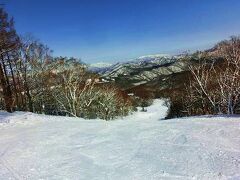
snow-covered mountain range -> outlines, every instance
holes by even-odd
[[[109,68],[109,67],[113,65],[111,63],[99,62],[97,63],[89,64],[88,66],[91,71],[98,72],[104,71],[104,70]]]
[[[140,64],[148,62],[152,62],[153,63],[158,60],[164,59],[168,59],[172,57],[171,55],[165,54],[154,54],[156,55],[151,55],[141,56],[137,58],[128,60],[121,62],[113,63],[109,63],[101,62],[90,64],[89,65],[90,70],[94,70],[94,68],[95,68],[102,69],[100,68],[104,69],[108,68],[109,70],[113,69],[113,67],[121,65],[130,64]]]
[[[186,64],[181,61],[181,55],[176,56],[172,56],[167,54],[158,54],[152,55],[142,56],[132,60],[124,62],[120,62],[112,65],[107,64],[108,66],[104,64],[100,63],[97,68],[95,64],[90,66],[90,70],[94,71],[98,73],[103,77],[110,80],[114,79],[121,87],[126,88],[132,87],[144,84],[153,81],[157,78],[170,75],[174,73],[178,73],[184,71],[186,68]]]

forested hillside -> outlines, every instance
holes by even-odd
[[[213,48],[203,51],[198,51],[194,53],[185,53],[173,56],[163,54],[155,55],[143,56],[131,61],[123,63],[119,63],[101,68],[90,68],[78,58],[68,57],[56,57],[52,55],[52,50],[31,35],[23,36],[18,35],[14,27],[14,21],[2,7],[0,13],[0,83],[1,87],[0,108],[9,112],[18,111],[27,111],[55,115],[74,116],[78,117],[91,118],[113,119],[118,116],[124,116],[132,112],[138,106],[142,106],[144,112],[144,107],[149,106],[154,98],[165,98],[169,101],[165,103],[170,107],[169,118],[173,117],[208,114],[234,114],[239,113],[240,95],[240,37],[234,36],[227,40],[217,43]]]
[[[0,69],[0,108],[9,112],[18,111],[28,111],[32,112],[56,115],[64,115],[88,118],[100,118],[108,120],[118,116],[122,116],[126,115],[134,109],[131,101],[127,94],[113,85],[100,83],[98,75],[89,71],[86,65],[76,58],[58,57],[53,57],[50,49],[45,45],[31,36],[20,37],[17,33],[14,27],[14,20],[8,16],[5,10],[1,7],[0,12]]]

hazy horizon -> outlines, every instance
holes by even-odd
[[[219,41],[225,39],[232,35],[239,35],[240,22],[238,20],[240,17],[240,1],[234,0],[227,1],[223,0],[219,1],[215,0],[211,1],[204,0],[195,2],[188,0],[179,1],[175,0],[168,1],[144,0],[139,1],[135,0],[122,1],[118,0],[104,0],[100,1],[94,0],[90,1],[84,0],[79,1],[69,0],[49,1],[45,0],[39,1],[24,0],[20,1],[14,0],[2,0],[10,16],[15,18],[17,33],[22,34],[31,33],[38,39],[49,46],[54,52],[54,56],[71,56],[81,58],[84,62],[89,63],[105,62],[112,63],[119,61],[123,61],[145,55],[162,53],[167,54],[177,54],[187,50],[207,49]]]

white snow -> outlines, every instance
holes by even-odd
[[[169,54],[152,54],[154,55],[149,55],[141,56],[137,59],[141,59],[154,58],[159,58],[164,57],[165,58],[169,58],[172,56]]]
[[[92,68],[104,68],[112,66],[112,64],[111,63],[97,62],[99,63],[95,63],[88,65]]]
[[[156,100],[152,106],[148,108],[148,112],[137,112],[127,117],[113,121],[93,120],[85,120],[76,118],[58,117],[19,112],[11,114],[0,112],[0,180],[10,179],[31,180],[43,179],[96,180],[123,180],[145,180],[180,179],[184,180],[191,179],[240,179],[240,117],[199,117],[168,120],[162,120],[166,114],[167,108],[162,105],[164,101]]]

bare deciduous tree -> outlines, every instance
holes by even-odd
[[[217,46],[217,50],[218,56],[224,58],[224,67],[221,69],[217,69],[216,71],[220,72],[219,75],[218,82],[221,94],[221,105],[226,107],[227,109],[227,113],[230,114],[234,114],[235,112],[236,107],[240,104],[240,38],[235,36],[230,39],[231,40],[220,42]]]

